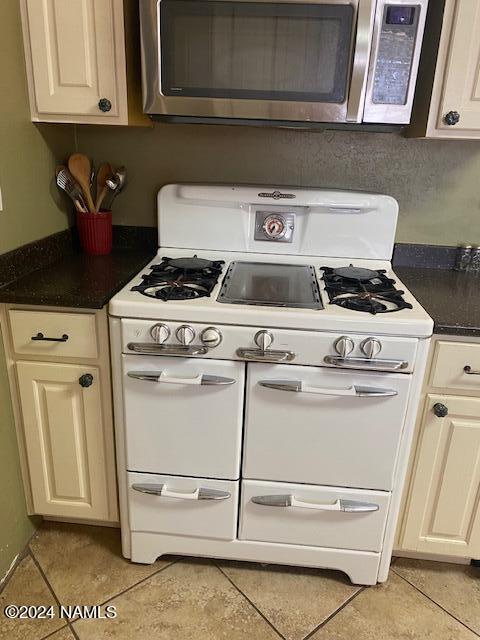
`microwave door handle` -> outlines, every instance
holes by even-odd
[[[396,390],[390,389],[353,385],[348,388],[327,388],[312,386],[300,380],[262,380],[257,383],[261,386],[277,390],[301,393],[306,393],[318,395],[338,397],[388,397],[395,396],[399,393]]]
[[[374,4],[374,0],[358,0],[356,37],[353,45],[354,49],[352,69],[347,107],[347,122],[361,122],[363,114],[363,104],[365,95],[367,78],[369,67],[369,60],[371,37],[373,30]]]

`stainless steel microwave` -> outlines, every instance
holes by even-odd
[[[144,111],[153,116],[167,116],[337,123],[382,123],[407,124],[410,120],[428,0],[140,0],[143,99]]]

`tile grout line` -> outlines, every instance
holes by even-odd
[[[99,606],[103,606],[115,599],[128,592],[135,587],[145,582],[151,578],[157,575],[163,571],[169,568],[180,561],[178,559],[171,562],[155,571],[144,578],[115,594],[106,599],[105,601],[101,602]]]
[[[28,552],[32,560],[52,595],[57,605],[57,610],[60,610],[60,601],[57,596],[54,590],[43,569],[38,561],[34,555],[29,544],[28,548]],[[47,635],[42,638],[42,640],[49,637],[55,633],[67,627],[72,631],[71,625],[69,621],[65,620],[65,624],[59,627]]]
[[[366,587],[359,587],[357,591],[353,594],[346,600],[332,613],[328,616],[311,631],[301,640],[308,640],[331,620],[346,607],[361,593],[366,590]]]
[[[264,620],[273,629],[275,633],[279,635],[282,640],[286,640],[285,636],[280,632],[266,616],[252,601],[235,583],[223,570],[217,563],[215,560],[211,560],[213,564],[218,570],[230,583],[243,597]]]
[[[472,632],[475,636],[480,637],[480,634],[479,634],[464,622],[441,605],[417,586],[392,568],[392,572],[397,576],[403,580],[426,598],[444,612],[458,622],[467,629]]]

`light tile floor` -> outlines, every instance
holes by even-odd
[[[149,566],[131,564],[121,557],[119,530],[75,525],[45,523],[33,538],[26,554],[0,593],[0,638],[8,640],[185,640],[395,640],[474,640],[480,636],[480,569],[467,566],[400,559],[393,564],[387,584],[366,588],[355,587],[339,572],[187,558],[166,557]],[[115,605],[118,617],[111,619],[66,621],[57,617],[40,620],[10,620],[3,614],[6,604],[52,605],[57,615],[59,605],[90,605]]]

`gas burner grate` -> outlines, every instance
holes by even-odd
[[[209,296],[214,288],[222,271],[224,261],[209,261],[195,256],[175,259],[163,257],[161,263],[151,266],[151,272],[142,275],[142,282],[131,289],[149,297],[164,301],[173,300],[189,300]]]
[[[395,288],[395,280],[387,277],[385,270],[371,270],[350,266],[335,269],[328,267],[323,267],[323,279],[325,283],[325,289],[329,297],[330,303],[352,310],[370,313],[374,315],[378,313],[388,313],[398,311],[402,309],[411,309],[412,305],[403,299],[404,291]]]

